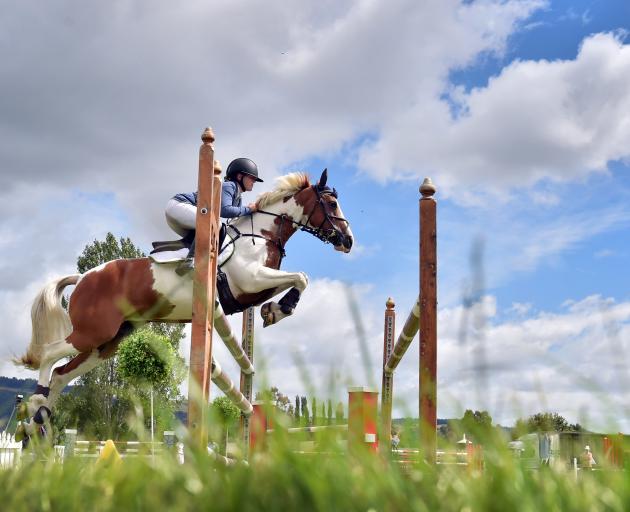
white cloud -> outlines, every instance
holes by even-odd
[[[459,329],[447,319],[463,314],[461,308],[440,312],[440,332],[441,354],[439,361],[441,371],[440,382],[448,383],[443,395],[454,397],[468,409],[475,402],[477,407],[490,408],[492,415],[501,414],[495,419],[510,422],[517,414],[533,414],[543,408],[558,411],[573,422],[580,420],[580,411],[585,407],[589,408],[591,425],[601,429],[613,416],[624,425],[630,424],[630,416],[624,405],[628,401],[626,364],[630,347],[630,304],[592,296],[567,305],[561,313],[540,312],[526,319],[502,323],[487,322],[484,332],[468,336],[465,346],[458,341]],[[503,404],[503,412],[497,409],[499,404]]]
[[[360,156],[360,164],[377,178],[394,178],[401,171],[420,176],[430,171],[445,193],[459,202],[473,201],[481,191],[506,200],[505,191],[517,187],[530,187],[543,180],[560,181],[582,180],[592,172],[607,172],[607,162],[629,158],[630,125],[626,114],[630,107],[630,92],[626,86],[630,79],[630,45],[623,44],[622,35],[596,34],[584,40],[575,60],[539,61],[515,61],[505,68],[484,87],[476,88],[464,95],[460,89],[452,98],[465,114],[453,119],[446,104],[429,95],[400,115],[385,119],[377,141],[366,144]]]
[[[35,291],[52,275],[71,272],[81,246],[109,230],[122,232],[142,244],[167,232],[161,211],[169,195],[195,187],[198,138],[204,125],[212,123],[217,135],[217,157],[224,162],[245,154],[257,161],[268,178],[314,155],[327,157],[367,136],[370,143],[361,147],[359,164],[379,181],[432,172],[443,194],[473,204],[478,193],[462,189],[476,184],[505,198],[505,188],[531,186],[539,180],[559,181],[581,179],[593,170],[605,172],[608,160],[628,158],[629,48],[618,39],[605,33],[587,38],[574,61],[515,61],[484,87],[467,92],[448,83],[449,71],[473,65],[483,54],[501,55],[511,34],[546,2],[486,0],[463,4],[455,0],[428,3],[409,0],[299,3],[273,2],[191,2],[181,5],[157,1],[131,4],[15,3],[6,8],[0,26],[0,54],[3,64],[3,93],[0,97],[0,161],[1,264],[0,323],[5,326],[1,357],[20,351],[29,335],[28,308]],[[569,376],[548,361],[559,343],[566,366],[590,378],[594,372],[583,352],[570,350],[570,341],[585,349],[599,345],[602,365],[609,362],[592,319],[599,318],[599,305],[582,302],[583,311],[567,310],[563,315],[536,314],[533,319],[476,329],[467,345],[459,345],[460,309],[441,309],[440,392],[473,407],[478,335],[487,340],[489,396],[522,401],[524,410],[532,411],[542,384],[549,405],[575,410],[589,391],[570,389]],[[335,281],[312,281],[294,317],[270,329],[258,329],[258,361],[288,395],[305,393],[292,353],[305,361],[315,387],[325,388],[332,375],[342,385],[369,381],[342,285]],[[551,223],[528,243],[515,263],[526,269],[596,233],[626,221],[623,213],[610,210],[609,214],[568,230],[567,218]],[[367,372],[377,383],[382,339],[382,297],[375,301],[367,284],[355,291],[362,310],[368,350],[375,368]],[[412,396],[417,382],[417,355],[412,352],[400,367],[395,386],[399,397]],[[528,229],[510,225],[513,238],[502,247],[524,246]],[[619,304],[619,343],[626,347],[627,333],[625,310]],[[446,91],[464,114],[454,120],[448,102],[439,98]],[[534,195],[539,204],[554,205],[555,196],[545,190]],[[217,356],[230,374],[237,375],[216,340]],[[549,392],[549,379],[564,387]],[[451,415],[445,399],[443,414]]]
[[[0,57],[3,63],[0,130],[0,201],[3,217],[0,273],[4,290],[39,287],[47,275],[68,273],[83,245],[111,230],[129,236],[140,245],[169,233],[163,221],[163,206],[173,193],[194,188],[197,171],[196,150],[202,128],[211,122],[217,135],[216,156],[225,163],[245,153],[258,162],[268,179],[292,163],[316,155],[331,155],[367,132],[379,133],[408,108],[441,91],[450,68],[469,65],[482,52],[501,52],[517,24],[545,2],[538,1],[484,1],[463,5],[455,0],[426,4],[403,0],[383,4],[368,0],[349,2],[304,2],[293,5],[278,0],[267,2],[229,2],[173,4],[165,1],[139,2],[132,5],[101,3],[96,6],[67,1],[55,4],[12,3],[0,21]],[[3,352],[21,344],[23,336],[5,337]]]
[[[508,310],[508,312],[513,312],[519,316],[523,316],[530,312],[532,308],[532,304],[530,303],[522,303],[514,302],[516,303],[512,303],[512,305]]]

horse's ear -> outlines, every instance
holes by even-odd
[[[326,186],[327,178],[327,168],[325,168],[319,180],[318,185],[317,183],[318,188],[322,188]]]

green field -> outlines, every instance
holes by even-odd
[[[154,459],[147,457],[126,458],[116,462],[74,458],[62,464],[40,454],[39,460],[31,461],[25,456],[20,467],[0,471],[0,501],[2,511],[48,511],[195,510],[259,511],[263,510],[374,511],[460,511],[525,510],[529,511],[606,510],[626,511],[630,500],[629,473],[602,464],[598,471],[578,471],[545,467],[535,471],[524,469],[502,445],[484,447],[484,469],[472,471],[468,466],[442,465],[433,468],[420,462],[404,467],[374,454],[360,453],[351,457],[333,440],[319,440],[324,454],[298,454],[279,436],[267,451],[251,458],[249,463],[226,467],[217,464],[204,453],[186,452],[186,463],[180,466],[169,452]]]

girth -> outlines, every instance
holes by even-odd
[[[217,270],[217,291],[218,297],[224,312],[226,315],[230,315],[234,313],[238,313],[243,311],[255,304],[249,304],[243,305],[235,299],[229,287],[227,276],[219,267]]]

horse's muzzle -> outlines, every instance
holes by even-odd
[[[331,239],[331,241],[334,246],[336,250],[341,251],[346,253],[350,252],[353,244],[353,240],[352,236],[337,232]]]

